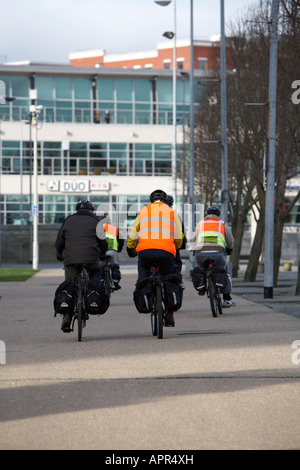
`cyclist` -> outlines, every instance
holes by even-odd
[[[144,207],[137,216],[133,224],[127,244],[127,252],[130,257],[134,257],[138,254],[138,279],[140,280],[149,277],[153,259],[160,259],[160,268],[162,275],[175,273],[176,267],[175,262],[176,250],[181,247],[183,235],[181,223],[176,212],[167,205],[167,194],[162,190],[159,189],[152,192],[150,196],[150,204]],[[175,326],[173,311],[168,313],[165,326]]]
[[[76,205],[76,212],[65,219],[58,233],[55,245],[56,251],[57,259],[64,262],[65,279],[71,279],[76,275],[80,273],[80,264],[86,264],[91,277],[100,277],[100,255],[104,255],[107,250],[107,243],[104,231],[102,225],[97,231],[98,220],[94,214],[94,205],[88,200],[80,200]],[[61,330],[69,333],[72,315],[66,314],[63,319]]]
[[[119,283],[121,278],[120,268],[118,258],[118,254],[122,251],[124,244],[124,238],[120,239],[119,234],[119,229],[115,226],[111,224],[111,220],[107,213],[105,213],[104,217],[101,221],[106,235],[106,239],[108,244],[108,249],[105,255],[110,257],[111,263],[112,278],[114,285],[115,290],[122,289]]]
[[[230,229],[230,228],[226,222],[220,219],[220,209],[216,206],[212,206],[207,209],[207,213],[206,217],[198,222],[195,234],[193,240],[194,244],[191,249],[191,250],[196,252],[196,261],[199,267],[203,266],[206,260],[210,259],[214,259],[214,266],[222,269],[223,281],[223,307],[229,307],[237,305],[232,299],[230,295],[232,285],[231,278],[228,267],[226,255],[231,253],[234,243],[234,238]],[[205,295],[205,274],[203,274],[203,278],[201,278],[198,290],[199,295]]]

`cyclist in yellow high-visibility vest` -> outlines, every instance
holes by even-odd
[[[106,213],[103,220],[102,218],[103,227],[105,232],[106,238],[108,245],[108,249],[106,253],[106,256],[110,257],[110,261],[112,274],[112,279],[114,283],[114,286],[116,290],[120,289],[121,287],[119,283],[121,278],[121,276],[118,257],[118,253],[122,251],[124,244],[124,239],[120,239],[119,235],[119,231],[117,227],[111,224],[111,220]]]
[[[199,221],[196,228],[196,232],[193,239],[193,245],[191,250],[196,252],[196,261],[200,269],[208,259],[214,259],[214,266],[220,269],[220,273],[223,279],[223,307],[230,307],[236,305],[230,296],[232,285],[231,278],[227,263],[226,255],[231,253],[234,243],[234,238],[230,228],[226,222],[220,219],[220,209],[216,206],[212,206],[207,209],[207,215],[204,219]],[[197,288],[199,295],[205,295],[205,278],[204,274]]]

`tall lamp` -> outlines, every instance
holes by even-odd
[[[168,31],[163,34],[163,36],[169,39],[174,39],[173,54],[173,133],[172,156],[172,173],[173,193],[175,206],[176,208],[177,197],[177,193],[176,174],[177,170],[176,165],[177,155],[176,157],[177,135],[177,123],[176,100],[176,60],[177,62],[176,55],[176,0],[173,0],[174,7],[174,32]],[[161,6],[167,6],[173,1],[171,0],[155,0],[155,3]]]
[[[34,145],[33,160],[33,203],[32,207],[33,225],[33,232],[32,255],[32,269],[38,269],[39,257],[38,232],[38,218],[39,212],[38,189],[38,170],[37,147],[37,131],[38,117],[44,106],[31,105],[30,109],[31,121],[32,128],[34,131],[34,137],[33,141]]]

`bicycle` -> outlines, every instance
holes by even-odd
[[[86,300],[89,277],[88,271],[86,265],[82,264],[81,267],[81,272],[74,277],[74,313],[72,321],[72,331],[74,331],[74,327],[75,321],[77,321],[78,327],[78,341],[81,342],[83,329],[86,325],[86,321],[89,317],[86,311]]]
[[[153,307],[151,313],[151,327],[153,336],[157,336],[159,340],[163,338],[163,326],[166,314],[164,303],[164,298],[163,277],[160,272],[159,267],[159,259],[154,259],[152,263],[151,270],[150,278],[153,285]]]
[[[207,297],[209,298],[211,310],[213,317],[217,317],[223,313],[222,308],[221,287],[216,281],[215,273],[214,268],[214,264],[213,260],[207,260],[204,265],[205,269],[206,279],[206,287]]]

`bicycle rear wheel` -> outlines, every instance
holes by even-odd
[[[215,287],[214,282],[211,275],[208,275],[208,280],[207,278],[208,284],[208,295],[210,302],[211,310],[213,317],[218,317],[219,313],[218,306],[218,301],[215,295]]]
[[[157,283],[156,288],[156,301],[157,321],[157,337],[160,339],[164,338],[163,337],[163,313],[162,298],[162,294],[161,285]]]

